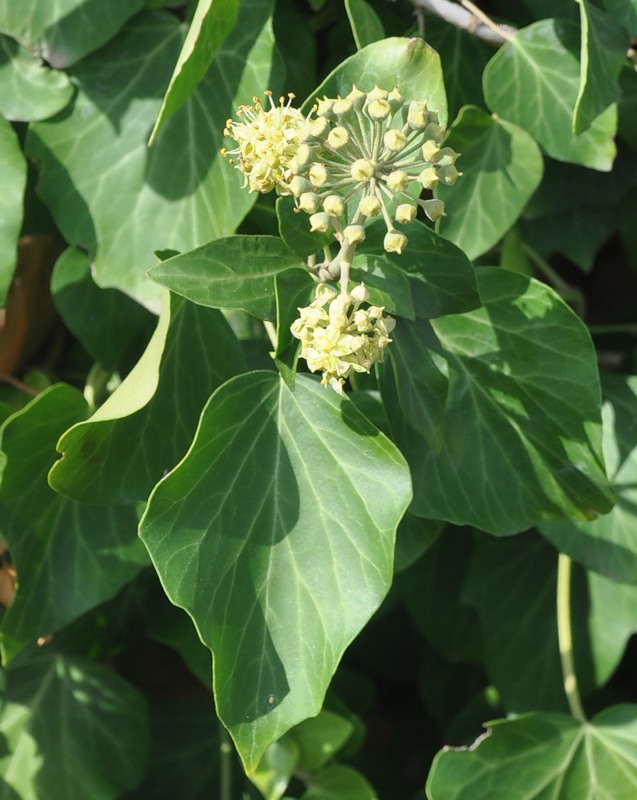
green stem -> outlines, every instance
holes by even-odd
[[[223,725],[219,722],[220,742],[220,800],[232,800],[232,746],[228,732]]]
[[[564,688],[570,711],[573,717],[582,723],[587,722],[579,694],[574,664],[570,598],[571,594],[571,577],[572,561],[567,555],[560,553],[558,558],[557,581],[557,619],[558,639],[562,670]]]
[[[532,262],[545,276],[564,300],[569,303],[580,317],[585,316],[585,302],[584,297],[580,291],[565,281],[549,263],[536,251],[526,243],[523,243],[524,250]]]
[[[264,320],[263,324],[273,348],[276,350],[277,344],[277,333],[275,325],[270,321]]]

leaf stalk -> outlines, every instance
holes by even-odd
[[[587,719],[580,698],[573,654],[573,642],[571,618],[571,583],[572,559],[564,553],[560,553],[558,557],[557,582],[557,621],[558,639],[564,688],[570,711],[573,717],[582,723],[586,723]]]

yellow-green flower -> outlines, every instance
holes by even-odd
[[[299,308],[299,318],[291,325],[291,333],[302,342],[301,355],[306,361],[311,372],[322,371],[322,385],[330,385],[337,393],[342,394],[345,381],[352,372],[369,372],[374,363],[382,361],[385,347],[390,343],[389,333],[394,329],[395,319],[383,315],[384,307],[371,306],[365,309],[360,306],[370,298],[364,284],[357,285],[350,293],[337,293],[325,284],[318,284],[315,298],[308,307]]]
[[[301,143],[300,136],[306,121],[299,109],[292,107],[291,103],[295,96],[289,93],[287,101],[281,96],[279,107],[273,103],[271,92],[265,93],[269,101],[270,108],[264,109],[259,98],[253,98],[254,106],[241,105],[236,113],[246,121],[227,120],[224,136],[235,138],[238,146],[232,150],[223,148],[221,153],[244,174],[244,186],[248,186],[250,191],[266,193],[276,188],[281,194],[289,193],[287,182],[291,178],[290,163],[295,157]]]

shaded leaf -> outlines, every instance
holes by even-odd
[[[307,271],[296,269],[290,269],[275,275],[277,310],[277,338],[274,359],[279,371],[289,387],[293,389],[296,366],[298,358],[299,341],[291,332],[290,328],[292,324],[299,316],[299,309],[307,307],[314,298],[315,294],[316,283]]]
[[[499,720],[489,723],[487,733],[470,748],[446,749],[436,756],[427,783],[427,797],[433,800],[494,800],[494,786],[504,787],[520,800],[572,800],[576,797],[600,800],[630,800],[637,790],[637,707],[629,705],[620,705],[606,709],[584,725],[564,713],[526,714],[511,720]]]
[[[586,130],[593,121],[607,108],[619,99],[620,92],[617,80],[620,70],[624,64],[629,43],[629,37],[625,29],[615,19],[596,7],[590,0],[579,0],[580,19],[581,25],[580,85],[573,116],[573,132],[578,134]]]
[[[99,48],[115,35],[130,18],[144,6],[144,0],[112,0],[100,6],[99,13],[95,13],[94,4],[89,0],[29,0],[28,11],[22,3],[16,3],[12,0],[0,0],[0,30],[18,40],[24,48],[56,68],[66,67]]]
[[[37,798],[41,800],[57,800],[61,797],[84,797],[93,800],[113,800],[138,783],[145,769],[148,747],[148,732],[144,699],[132,686],[109,669],[87,660],[44,651],[19,658],[8,668],[0,713],[0,733],[5,737],[7,752],[0,755],[0,771],[5,782],[17,792],[20,798]],[[3,797],[11,797],[0,787]]]
[[[401,521],[397,533],[394,568],[396,573],[405,570],[419,559],[437,540],[445,528],[446,523],[438,520],[426,520],[407,513]]]
[[[613,139],[617,123],[617,108],[613,104],[594,120],[586,131],[576,136],[572,131],[572,121],[580,84],[579,33],[577,26],[562,20],[545,19],[520,31],[496,53],[487,66],[483,78],[486,102],[492,111],[521,127],[533,136],[547,153],[555,159],[576,163],[601,171],[610,171],[616,151]]]
[[[319,711],[328,683],[343,652],[380,603],[391,582],[395,528],[410,498],[410,483],[405,464],[394,446],[347,402],[304,375],[297,376],[294,394],[274,374],[255,372],[230,380],[214,394],[203,413],[193,445],[182,463],[155,488],[140,530],[169,598],[191,614],[202,639],[214,652],[214,686],[218,713],[232,735],[247,770],[253,772],[266,748],[294,725]]]
[[[364,283],[369,292],[369,303],[375,305],[384,307],[387,314],[394,314],[414,320],[415,315],[410,284],[404,272],[388,259],[383,256],[356,254],[350,272],[351,284]]]
[[[29,155],[40,167],[39,191],[67,241],[81,245],[89,252],[98,285],[118,288],[143,302],[156,303],[160,293],[144,272],[156,263],[154,251],[169,249],[184,252],[211,239],[231,234],[254,203],[255,196],[242,189],[241,176],[219,155],[225,122],[240,102],[246,102],[273,82],[272,66],[273,50],[269,0],[246,0],[237,25],[218,52],[212,66],[184,106],[164,125],[152,149],[147,147],[148,136],[158,112],[161,98],[183,41],[178,19],[162,10],[140,13],[111,44],[80,63],[72,72],[79,91],[70,113],[50,121],[31,124],[25,145]]]
[[[301,800],[378,800],[376,793],[364,777],[351,767],[340,765],[332,765],[312,778],[307,791],[302,795]]]
[[[164,261],[148,272],[154,281],[198,304],[215,308],[240,309],[262,319],[275,320],[275,276],[292,267],[302,267],[299,257],[287,248],[281,239],[272,236],[238,235],[215,240],[199,248]]]
[[[345,8],[350,24],[357,49],[359,50],[385,37],[383,26],[381,21],[371,5],[364,0],[345,0]]]
[[[632,36],[637,36],[637,0],[603,0],[603,5],[608,13],[620,21]]]
[[[0,117],[0,169],[2,176],[2,191],[0,195],[0,307],[4,306],[7,292],[15,267],[17,255],[17,244],[22,222],[22,200],[26,183],[26,163],[21,151],[17,137],[9,123]]]
[[[596,365],[589,334],[576,316],[548,286],[508,271],[482,267],[477,273],[483,308],[461,315],[447,315],[430,323],[438,340],[436,357],[446,359],[449,381],[441,450],[435,452],[405,419],[397,406],[396,391],[389,372],[383,369],[381,387],[395,440],[410,462],[416,495],[410,511],[420,516],[476,526],[500,536],[522,530],[540,520],[567,517],[584,520],[613,506],[613,494],[605,478],[601,453],[600,395]],[[431,367],[419,360],[411,366],[416,374],[423,368],[421,385],[426,387]],[[427,393],[420,392],[421,404],[431,407]],[[433,406],[434,421],[440,410]]]
[[[167,304],[154,335],[140,361],[112,395],[89,419],[73,426],[62,435],[57,445],[62,457],[52,468],[49,479],[51,485],[56,491],[82,501],[94,503],[133,502],[146,499],[154,484],[182,457],[191,441],[202,409],[212,391],[227,379],[244,368],[244,361],[237,341],[228,324],[219,312],[203,308],[174,297]]]
[[[0,112],[5,119],[23,121],[41,120],[54,115],[68,104],[75,90],[67,75],[44,66],[41,61],[8,37],[0,35]]]
[[[89,259],[83,252],[75,248],[68,248],[56,262],[51,281],[51,291],[55,307],[69,329],[82,344],[89,354],[107,369],[129,366],[131,359],[149,339],[156,321],[153,315],[126,295],[116,290],[98,288],[92,279]]]
[[[287,788],[290,780],[297,766],[299,757],[299,748],[296,742],[290,737],[286,737],[273,743],[269,746],[261,759],[257,768],[251,776],[251,780],[259,789],[265,800],[280,800]]]
[[[353,722],[340,715],[324,709],[318,715],[305,720],[293,728],[286,736],[290,737],[297,743],[299,750],[299,768],[308,771],[315,771],[323,766],[343,747],[355,731]]]
[[[617,496],[616,505],[609,513],[587,523],[561,522],[544,523],[540,527],[541,533],[558,548],[586,567],[615,580],[637,583],[637,377],[606,376],[603,384],[605,401],[602,412],[604,431],[604,454],[609,478]]]
[[[480,305],[480,301],[473,266],[463,251],[418,220],[400,228],[407,235],[409,243],[402,255],[383,253],[383,240],[386,230],[384,223],[378,220],[366,229],[366,239],[357,249],[357,254],[368,254],[376,260],[383,259],[397,267],[409,277],[415,315],[429,319],[470,310]]]
[[[182,106],[206,73],[216,52],[235,24],[238,14],[238,0],[198,0],[191,24],[174,69],[170,82],[163,99],[160,111],[150,136],[151,144],[163,123]]]
[[[439,230],[441,234],[455,243],[472,259],[486,252],[497,243],[516,221],[541,180],[543,170],[542,155],[533,138],[522,129],[501,119],[495,119],[476,107],[464,107],[444,143],[463,155],[458,163],[464,175],[454,187],[439,185],[436,190],[436,196],[445,202],[446,216],[440,219]]]
[[[59,496],[47,484],[47,473],[55,457],[55,442],[63,431],[86,415],[86,402],[77,390],[64,384],[56,384],[38,395],[29,405],[6,420],[0,430],[0,449],[6,458],[0,486],[0,523],[3,537],[8,541],[12,559],[19,577],[19,585],[14,601],[2,618],[2,648],[5,658],[10,659],[27,643],[54,632],[86,611],[111,597],[148,562],[136,536],[137,517],[132,507],[110,506],[106,509],[77,503]]]

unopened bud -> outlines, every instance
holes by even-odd
[[[351,291],[351,295],[354,301],[360,304],[369,301],[369,292],[363,282],[353,288]]]
[[[357,181],[366,182],[372,178],[375,172],[374,167],[371,162],[366,159],[357,159],[351,166],[350,172],[353,179]]]
[[[407,236],[395,230],[391,230],[385,235],[383,245],[386,252],[394,252],[401,255],[408,242]]]
[[[387,130],[384,135],[384,143],[388,150],[396,152],[401,150],[407,145],[407,136],[401,131],[394,129]]]
[[[352,101],[346,98],[340,98],[335,100],[333,107],[333,111],[335,115],[339,118],[349,113],[352,109]]]
[[[438,161],[440,157],[441,151],[437,143],[432,140],[427,140],[423,145],[421,149],[423,157],[426,162],[433,163]]]
[[[346,99],[351,102],[352,108],[356,111],[362,110],[364,104],[366,99],[367,95],[361,91],[354,85],[351,91],[347,96]]]
[[[426,102],[420,101],[413,101],[409,104],[407,116],[407,122],[412,129],[417,130],[425,128],[428,122],[427,115],[427,106]]]
[[[377,100],[386,100],[388,96],[388,92],[378,87],[376,84],[371,91],[367,93],[367,100],[369,104]]]
[[[439,182],[439,177],[435,167],[428,167],[423,170],[418,177],[418,179],[424,189],[432,189],[436,187]]]
[[[420,204],[426,215],[432,222],[436,222],[440,218],[445,215],[444,210],[445,206],[443,201],[436,199],[428,199],[430,200],[421,201]]]
[[[461,174],[453,164],[449,164],[449,165],[438,167],[437,172],[439,180],[446,185],[453,186],[461,175]]]
[[[362,214],[367,217],[375,217],[381,210],[381,203],[375,196],[367,196],[362,198],[359,204],[359,209]]]
[[[311,183],[305,178],[297,175],[292,178],[289,184],[289,190],[293,196],[299,198],[304,193],[311,191],[312,187]]]
[[[319,196],[312,192],[306,192],[300,195],[298,205],[299,208],[309,214],[315,213],[319,209],[320,201]]]
[[[379,121],[385,120],[391,113],[391,105],[385,100],[378,99],[373,101],[367,105],[366,110],[369,117],[374,120]]]
[[[402,204],[397,207],[395,214],[395,220],[400,223],[405,224],[412,222],[415,218],[417,213],[417,209],[414,205],[408,204]]]
[[[404,103],[404,99],[396,87],[387,95],[387,100],[390,104],[393,114],[400,109]]]
[[[387,178],[387,185],[390,190],[394,192],[400,192],[405,191],[409,183],[409,176],[407,172],[403,170],[396,170],[391,172]]]
[[[349,225],[344,228],[343,235],[348,244],[354,245],[363,241],[365,238],[364,226],[360,225]]]
[[[338,126],[331,130],[327,138],[327,142],[332,148],[337,149],[342,147],[348,143],[349,139],[349,133],[344,127]]]
[[[330,227],[330,216],[326,213],[320,212],[310,215],[309,220],[310,228],[311,232],[327,233]]]
[[[328,195],[323,202],[323,208],[325,212],[332,216],[340,217],[345,212],[345,204],[340,196],[336,195]]]
[[[317,99],[318,104],[316,111],[317,116],[331,118],[333,115],[333,111],[334,99],[326,97],[322,99]]]
[[[324,165],[315,163],[310,169],[308,174],[310,183],[316,187],[321,187],[327,182],[328,176],[327,170]]]

